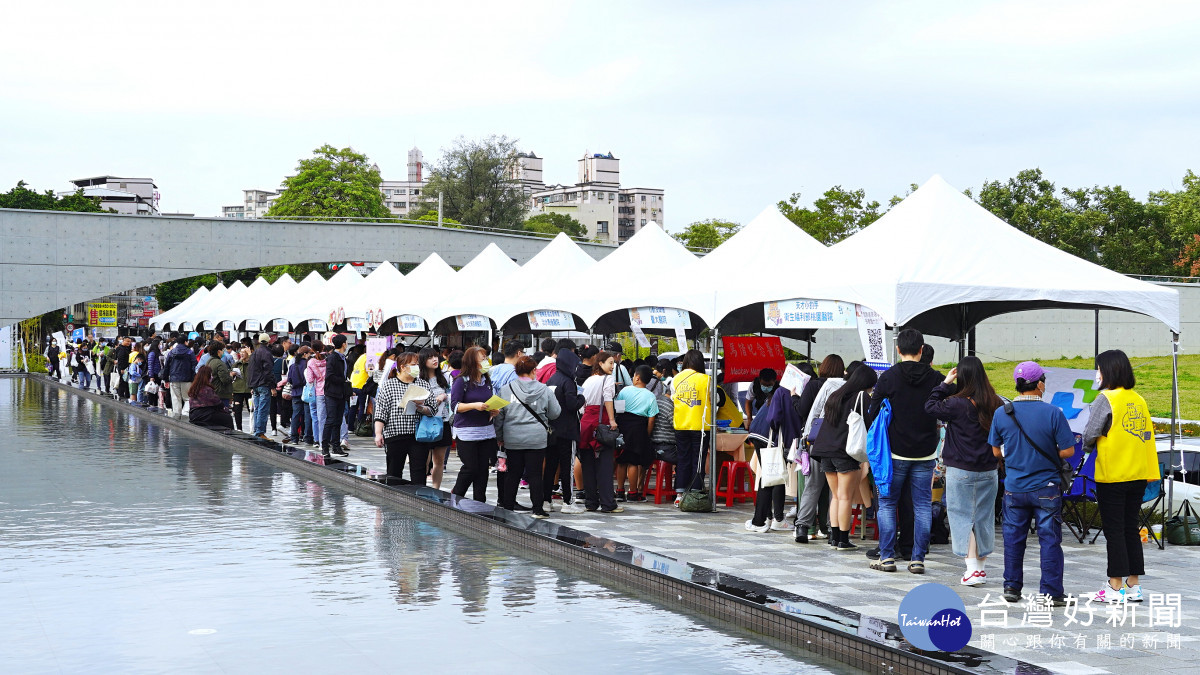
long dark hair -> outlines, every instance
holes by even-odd
[[[212,375],[212,371],[209,366],[205,365],[198,368],[192,383],[188,390],[188,397],[196,397],[200,391],[205,387],[211,388]]]
[[[439,357],[439,352],[433,348],[426,347],[419,352],[418,359],[421,374],[421,378],[429,382],[435,382],[444,389],[449,387],[444,374],[438,366],[431,368],[426,366],[427,361],[431,358]]]
[[[1096,365],[1101,377],[1101,388],[1107,390],[1119,388],[1131,390],[1136,386],[1136,379],[1130,362],[1126,354],[1120,350],[1109,350],[1099,354],[1096,358]]]
[[[832,423],[840,423],[846,419],[859,393],[868,390],[876,384],[878,377],[874,370],[868,367],[860,367],[853,372],[842,386],[828,398],[825,408],[825,418]]]
[[[958,391],[952,396],[968,399],[976,406],[979,424],[986,431],[990,431],[991,423],[996,409],[1000,407],[1002,403],[991,384],[981,360],[974,356],[964,356],[957,365],[957,373]]]
[[[703,353],[695,349],[687,351],[683,356],[681,362],[680,371],[690,369],[694,371],[698,374],[705,374],[705,365]]]

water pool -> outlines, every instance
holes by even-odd
[[[489,672],[678,672],[817,673],[849,671],[800,662],[792,655],[509,552],[147,422],[112,406],[99,404],[32,379],[0,379],[0,567],[0,672],[328,672],[484,668]]]

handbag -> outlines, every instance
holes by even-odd
[[[442,417],[422,415],[415,433],[417,442],[428,443],[432,443],[441,440],[444,428]]]
[[[555,443],[557,438],[556,429],[549,422],[545,420],[519,397],[516,393],[516,387],[511,385],[510,389],[514,398],[542,425],[547,435],[547,448]]]
[[[1004,412],[1012,418],[1024,440],[1045,458],[1049,460],[1055,465],[1059,481],[1059,488],[1061,492],[1067,492],[1072,488],[1075,478],[1075,468],[1071,463],[1060,457],[1053,456],[1039,446],[1027,435],[1015,414],[1014,406],[1011,401],[1005,401],[1004,406]]]
[[[849,427],[846,446],[846,452],[849,457],[860,464],[867,461],[866,442],[867,432],[862,409],[864,393],[860,391],[856,401],[856,405],[848,415],[847,423]]]
[[[890,496],[890,492],[893,472],[889,431],[892,414],[890,399],[883,398],[879,412],[867,433],[867,452],[872,476],[881,497]]]
[[[624,441],[619,429],[612,429],[608,424],[600,424],[595,431],[595,440],[602,445],[616,449],[624,447]]]
[[[302,390],[301,400],[306,403],[315,404],[316,402],[315,386],[311,383],[307,383]]]
[[[159,387],[152,379],[144,386],[143,390],[145,394],[150,395],[156,395],[159,391]]]
[[[373,436],[374,421],[372,417],[368,416],[359,420],[354,430],[354,434],[359,437],[366,437]]]
[[[767,446],[759,450],[759,487],[770,487],[785,484],[787,477],[787,470],[782,447],[777,444],[778,439],[774,433],[770,435]]]
[[[290,382],[285,384],[281,391],[281,395],[284,400],[292,400],[292,386]]]
[[[378,383],[372,378],[368,378],[368,379],[361,389],[362,394],[368,396],[375,396],[378,390]]]

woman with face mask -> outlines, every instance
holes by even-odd
[[[768,368],[761,370],[759,374],[752,382],[743,404],[744,414],[743,423],[745,428],[749,430],[752,419],[769,401],[776,385],[777,375],[775,370]]]
[[[472,500],[485,503],[489,465],[495,463],[498,451],[495,429],[492,422],[498,411],[488,411],[486,403],[493,395],[492,383],[488,373],[490,367],[485,350],[474,345],[461,354],[461,372],[452,382],[450,398],[454,413],[452,428],[459,458],[462,464],[452,492],[459,497],[466,497],[468,488],[472,489]]]
[[[377,447],[386,447],[387,475],[396,478],[401,478],[405,460],[409,461],[410,483],[422,486],[426,485],[428,446],[416,441],[416,429],[422,415],[435,415],[439,405],[428,381],[420,379],[420,368],[417,354],[409,352],[400,355],[396,361],[396,365],[378,392],[375,407],[375,443]],[[423,400],[416,401],[411,411],[399,405],[409,388],[418,386],[427,393]]]
[[[616,513],[625,510],[615,502],[614,481],[614,448],[599,443],[595,438],[595,431],[601,425],[607,425],[614,430],[618,428],[614,410],[615,387],[614,371],[616,366],[615,355],[605,350],[597,353],[592,373],[582,386],[585,406],[580,425],[581,431],[579,458],[582,465],[582,479],[585,495],[585,506],[588,511],[599,510],[606,513]]]

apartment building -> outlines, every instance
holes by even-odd
[[[104,175],[70,181],[88,197],[99,197],[101,209],[111,209],[121,214],[134,215],[159,215],[159,204],[160,194],[152,178],[129,178]]]
[[[587,229],[589,237],[606,243],[621,244],[648,223],[654,223],[661,227],[664,221],[664,190],[656,188],[621,188],[620,183],[619,159],[611,153],[586,153],[577,163],[577,183],[573,185],[552,185],[530,193],[530,214],[557,212],[569,215],[582,223]]]

